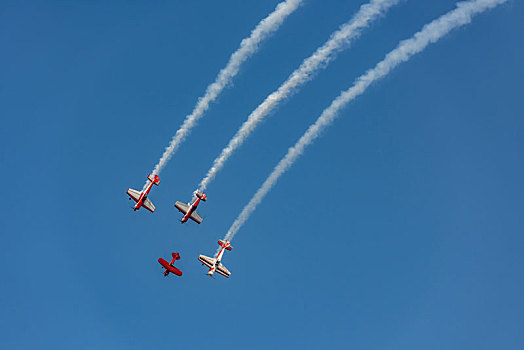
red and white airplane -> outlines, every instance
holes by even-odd
[[[173,258],[169,263],[165,260],[163,258],[159,258],[158,261],[162,266],[165,270],[164,275],[165,277],[169,275],[170,272],[178,276],[182,276],[182,272],[177,268],[173,266],[175,261],[180,259],[180,255],[177,251],[177,253],[172,253]]]
[[[225,250],[231,251],[232,247],[229,241],[222,240],[218,240],[218,243],[221,247],[218,254],[217,254],[216,258],[211,258],[203,255],[199,255],[198,260],[204,265],[209,268],[208,276],[212,277],[215,271],[220,274],[228,278],[229,278],[231,273],[229,271],[221,262],[223,255]]]
[[[184,223],[191,219],[199,224],[204,220],[200,216],[196,211],[197,208],[200,202],[200,200],[204,201],[208,200],[206,194],[202,192],[194,191],[195,198],[192,203],[185,204],[179,201],[176,202],[174,206],[181,212],[184,214],[183,218],[181,219],[181,223]]]
[[[148,197],[149,192],[154,184],[159,186],[159,179],[158,175],[154,175],[154,177],[150,174],[148,177],[148,183],[144,191],[137,191],[133,189],[129,188],[126,193],[130,196],[129,200],[133,199],[136,203],[134,207],[133,206],[134,211],[138,210],[142,206],[151,212],[155,212],[155,207]]]

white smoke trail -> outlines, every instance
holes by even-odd
[[[331,35],[330,39],[311,56],[303,61],[299,68],[293,72],[283,84],[276,91],[272,93],[250,114],[248,118],[216,159],[206,175],[202,180],[199,186],[199,191],[204,191],[209,183],[216,175],[230,156],[244,141],[268,113],[276,107],[279,102],[288,97],[300,86],[311,79],[317,70],[324,67],[334,58],[336,53],[349,46],[352,40],[358,37],[363,29],[370,25],[371,22],[383,14],[391,7],[401,0],[372,0],[367,4],[362,5],[359,10],[350,21],[340,27],[340,29]]]
[[[277,30],[287,17],[297,9],[304,0],[287,0],[278,4],[274,11],[260,22],[251,33],[250,36],[242,40],[239,49],[232,54],[225,68],[220,71],[215,81],[207,87],[205,94],[199,99],[191,114],[187,115],[182,125],[177,131],[152,172],[153,175],[161,173],[160,172],[198,121],[209,107],[210,103],[214,101],[231,80],[238,73],[240,65],[258,50],[259,44],[271,34]]]
[[[341,93],[321,115],[314,124],[310,126],[306,132],[293,147],[289,149],[286,155],[277,165],[236,219],[228,231],[224,239],[231,241],[237,232],[283,173],[290,168],[296,159],[303,153],[305,148],[317,138],[325,127],[329,126],[338,115],[339,110],[356,97],[363,93],[374,81],[383,77],[399,64],[406,61],[427,47],[429,43],[434,43],[454,28],[470,23],[473,16],[507,1],[508,0],[473,0],[471,1],[457,3],[457,8],[426,25],[410,39],[402,41],[395,49],[386,55],[385,59],[357,79],[351,88]]]

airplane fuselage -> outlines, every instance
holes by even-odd
[[[151,189],[153,185],[153,182],[149,181],[149,184],[146,189],[140,196],[134,207],[134,211],[137,211],[142,205],[144,201],[147,197],[149,192]]]
[[[169,266],[174,267],[174,263],[176,259],[174,258],[170,261]],[[168,276],[169,274],[169,270],[167,269],[165,269],[164,276]]]
[[[214,273],[216,269],[216,268],[221,262],[222,256],[223,258],[224,251],[226,247],[222,247],[219,252],[216,259],[215,264],[210,268],[208,272],[208,276],[212,277]]]
[[[183,223],[187,222],[189,218],[190,218],[192,213],[196,210],[201,199],[197,197],[195,201],[193,203],[189,204],[189,208],[187,212],[180,221]]]

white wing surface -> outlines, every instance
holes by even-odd
[[[229,270],[221,263],[220,262],[216,268],[216,272],[228,278],[229,278],[231,273],[230,274]]]
[[[148,210],[152,212],[156,211],[155,210],[155,207],[151,201],[146,197],[144,201],[143,202],[143,206]]]
[[[181,202],[177,201],[174,206],[181,212],[185,214],[188,212],[189,208],[189,206],[188,205]]]
[[[127,190],[127,194],[136,202],[137,202],[141,194],[141,192],[130,188]]]
[[[191,219],[197,223],[200,224],[203,220],[200,216],[196,211],[193,211],[190,217],[190,219]]]
[[[216,261],[216,259],[208,257],[203,255],[199,255],[198,260],[199,258],[199,261],[203,263],[203,264],[209,268],[212,268],[214,265]]]

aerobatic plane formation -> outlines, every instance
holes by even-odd
[[[131,208],[135,211],[143,207],[151,212],[155,212],[155,207],[148,197],[150,191],[153,185],[159,185],[159,176],[150,174],[147,178],[147,181],[143,191],[139,191],[129,188],[126,193],[128,194],[130,200],[132,199],[137,203]],[[180,223],[185,223],[190,219],[199,224],[204,220],[196,211],[200,201],[207,201],[207,195],[203,192],[197,190],[193,193],[194,199],[191,203],[185,204],[177,200],[174,205],[178,210],[184,214]],[[223,255],[224,249],[231,250],[232,248],[229,242],[220,240],[218,242],[222,248],[218,253],[216,258],[212,258],[201,255],[197,258],[210,269],[207,275],[212,276],[215,271],[229,278],[230,273],[220,262]],[[180,253],[172,253],[172,260],[168,263],[164,258],[159,258],[158,261],[164,270],[164,276],[166,277],[171,273],[178,276],[182,276],[182,271],[174,266],[174,262],[180,259]]]
[[[232,251],[231,241],[238,230],[278,179],[303,153],[305,148],[313,142],[338,116],[341,109],[367,89],[375,81],[384,77],[401,63],[406,61],[454,29],[469,23],[472,17],[508,1],[506,0],[465,0],[458,3],[457,7],[444,14],[427,24],[410,38],[400,41],[397,47],[388,53],[383,60],[360,76],[350,88],[341,92],[323,112],[275,167],[273,171],[244,208],[228,231],[224,239],[217,240],[220,247],[214,258],[199,254],[198,259],[208,270],[207,275],[213,277],[215,272],[229,278],[232,273],[221,263],[225,250]],[[180,223],[185,223],[190,219],[198,224],[202,223],[203,219],[196,211],[201,201],[207,201],[207,195],[203,192],[225,163],[234,150],[238,148],[263,119],[282,101],[289,97],[314,76],[317,71],[327,66],[337,52],[349,46],[350,42],[360,37],[360,32],[400,1],[394,0],[372,0],[367,4],[363,4],[352,18],[331,35],[328,40],[300,65],[279,88],[272,93],[254,110],[215,160],[207,174],[200,183],[199,189],[193,193],[193,199],[187,204],[176,200],[174,207],[183,214]],[[274,11],[261,21],[248,37],[243,39],[239,48],[231,56],[226,66],[222,69],[214,82],[206,88],[206,93],[198,99],[192,113],[188,115],[166,149],[141,191],[129,188],[126,193],[135,203],[132,208],[135,212],[142,207],[153,213],[156,209],[149,197],[153,185],[159,185],[159,174],[185,137],[207,109],[210,103],[216,99],[224,88],[231,86],[230,82],[238,71],[240,65],[259,48],[261,41],[276,30],[287,16],[299,6],[301,0],[283,0]],[[157,259],[164,270],[164,276],[171,274],[182,276],[182,271],[174,266],[175,261],[180,259],[180,253],[172,253],[172,259],[169,263],[162,258]]]

